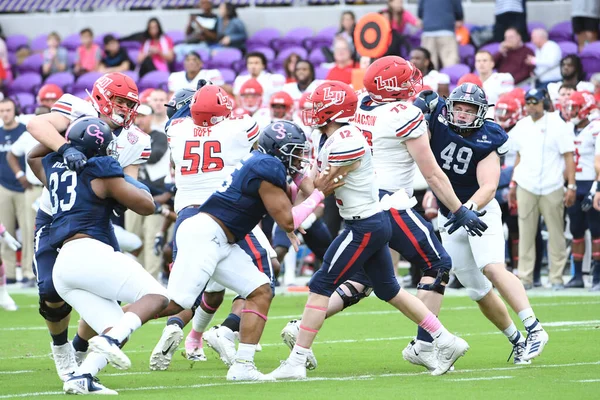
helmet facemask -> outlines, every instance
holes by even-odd
[[[486,114],[488,109],[488,105],[466,99],[454,100],[448,99],[446,100],[448,112],[448,123],[455,128],[461,133],[468,133],[472,130],[479,129],[484,123]],[[470,104],[477,107],[476,113],[464,111],[456,111],[455,106],[459,104]],[[458,122],[456,113],[460,113],[463,117],[468,116],[471,121],[465,122]]]

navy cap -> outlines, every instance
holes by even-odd
[[[538,100],[538,101],[542,101],[545,97],[545,91],[543,90],[533,88],[528,91],[525,96],[525,100],[527,100],[531,98],[534,98]]]

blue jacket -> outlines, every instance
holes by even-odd
[[[429,32],[445,30],[455,32],[455,22],[464,19],[461,0],[419,0],[418,7],[418,16],[423,22],[423,32]]]
[[[217,28],[218,40],[220,40],[225,36],[230,36],[231,41],[228,47],[232,47],[236,48],[241,49],[245,48],[245,42],[247,38],[247,35],[244,23],[238,18],[231,19],[226,27],[224,25],[223,20],[220,16],[217,23]]]

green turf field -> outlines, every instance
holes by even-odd
[[[129,371],[120,371],[108,366],[99,376],[104,385],[119,392],[122,397],[144,399],[391,399],[600,399],[600,296],[557,297],[551,292],[540,292],[544,296],[531,298],[534,308],[550,335],[550,340],[543,354],[529,366],[514,366],[506,361],[511,349],[507,341],[480,313],[476,305],[464,296],[464,291],[459,295],[451,294],[446,298],[440,318],[446,327],[466,339],[471,347],[466,356],[457,362],[455,371],[440,377],[433,377],[402,359],[401,352],[415,331],[414,325],[389,306],[372,297],[326,322],[317,339],[314,350],[319,362],[318,370],[308,372],[308,381],[251,384],[245,383],[230,383],[225,380],[227,369],[210,349],[206,349],[208,362],[191,363],[177,353],[168,372],[150,372],[148,366],[149,354],[161,335],[163,321],[154,321],[135,332],[125,350],[134,364]],[[32,294],[14,294],[14,298],[21,308],[13,314],[0,310],[0,399],[19,398],[56,398],[62,396],[62,384],[55,373],[53,361],[49,357],[49,338],[37,309],[37,297]],[[262,372],[268,373],[287,357],[288,350],[281,342],[279,333],[287,321],[301,313],[306,298],[302,295],[290,296],[279,295],[275,298],[262,341],[263,351],[256,356],[257,365]],[[220,322],[227,313],[228,299],[218,313],[214,323]],[[70,338],[75,333],[73,317]]]

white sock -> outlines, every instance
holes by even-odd
[[[199,306],[195,311],[192,321],[192,325],[193,329],[197,332],[204,332],[212,320],[215,313],[210,314],[205,311]]]
[[[538,324],[535,314],[532,309],[533,308],[528,308],[523,310],[518,313],[519,318],[521,319],[526,329],[529,330],[534,327]]]
[[[247,362],[253,362],[256,349],[256,345],[255,344],[251,344],[239,343],[238,348],[236,355],[236,360],[246,361]]]
[[[432,332],[430,332],[431,335],[435,340],[439,346],[444,347],[452,343],[454,337],[442,324],[436,331]]]
[[[434,344],[429,342],[427,342],[420,340],[416,340],[414,344],[420,348],[418,350],[429,352],[427,351],[433,351],[434,349]]]
[[[311,349],[307,349],[296,344],[293,348],[288,359],[289,363],[293,365],[305,365],[307,357]]]
[[[85,359],[81,365],[78,369],[77,373],[74,375],[90,374],[95,377],[101,369],[102,370],[108,363],[106,358],[100,354],[92,352],[90,352]]]
[[[120,321],[105,334],[117,340],[122,343],[126,339],[128,338],[131,333],[140,328],[142,324],[141,320],[137,314],[130,312],[126,312],[122,317]]]
[[[515,344],[525,340],[516,327],[515,323],[511,323],[511,325],[506,329],[502,331],[503,333],[508,339],[512,344]]]

